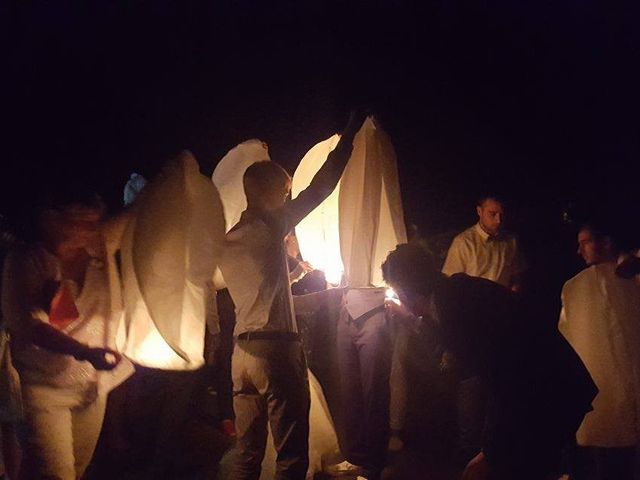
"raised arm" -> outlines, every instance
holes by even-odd
[[[353,147],[353,141],[355,136],[360,129],[367,115],[366,110],[362,109],[352,110],[347,124],[336,147],[329,155],[327,160],[313,178],[309,186],[294,199],[288,203],[285,207],[289,222],[288,228],[292,228],[329,196],[336,187],[350,158]]]

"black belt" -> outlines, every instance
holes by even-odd
[[[368,311],[362,315],[354,319],[349,315],[347,319],[347,323],[353,323],[358,326],[363,324],[370,318],[376,315],[385,311],[385,305],[383,304]],[[348,309],[346,313],[348,314]]]
[[[236,338],[239,340],[247,341],[252,340],[272,340],[295,341],[300,341],[301,339],[300,334],[293,332],[267,331],[250,331],[239,334]]]

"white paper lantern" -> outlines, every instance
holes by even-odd
[[[135,218],[128,226],[125,232],[121,251],[124,289],[125,323],[127,328],[125,355],[138,364],[149,367],[173,370],[192,370],[203,365],[206,283],[211,280],[223,245],[225,225],[222,206],[215,187],[208,178],[200,174],[197,162],[189,152],[183,152],[178,158],[167,165],[158,177],[148,184],[138,200]]]
[[[406,242],[406,231],[400,194],[395,152],[388,136],[370,116],[355,138],[353,152],[337,188],[325,201],[301,222],[296,228],[302,256],[315,267],[325,271],[328,281],[338,284],[343,271],[350,286],[360,288],[384,285],[380,267],[387,255],[397,244]],[[339,136],[335,135],[313,147],[305,156],[296,170],[293,180],[293,196],[304,190],[338,142]]]
[[[336,285],[340,283],[344,272],[344,268],[340,253],[338,188],[336,188],[331,195],[307,216],[295,229],[302,257],[314,267],[324,272],[328,282]],[[292,188],[292,194],[294,198],[309,185],[313,177],[326,160],[330,152],[334,150],[340,139],[340,135],[335,135],[311,148],[301,161],[293,177]]]

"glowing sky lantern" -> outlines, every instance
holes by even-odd
[[[296,232],[302,257],[315,268],[323,271],[328,281],[333,284],[340,284],[344,269],[340,251],[338,200],[339,188],[336,188],[328,198],[308,215],[296,228]],[[339,135],[335,135],[311,148],[301,161],[293,177],[292,188],[292,197],[294,198],[309,185],[313,177],[326,160],[328,155],[336,146],[340,138]]]
[[[401,201],[395,152],[389,138],[372,117],[368,117],[355,139],[352,155],[336,190],[316,209],[296,227],[302,257],[315,267],[324,270],[328,280],[337,284],[343,271],[350,286],[357,288],[384,285],[380,267],[387,255],[397,244],[406,242],[406,231]],[[335,147],[339,139],[337,134],[313,147],[302,160],[293,177],[293,193],[294,197],[307,186],[313,176],[325,162],[328,155]]]
[[[183,152],[178,158],[168,164],[156,179],[147,186],[136,202],[135,219],[130,222],[125,232],[121,251],[123,280],[123,295],[127,333],[125,355],[138,364],[149,367],[172,370],[190,370],[202,367],[204,346],[206,283],[211,280],[223,244],[225,227],[222,206],[215,187],[208,178],[200,174],[197,162],[189,152]]]
[[[219,193],[222,200],[226,222],[226,231],[230,230],[239,220],[241,213],[248,207],[242,181],[244,173],[249,166],[256,162],[264,160],[270,160],[266,143],[257,139],[251,139],[238,145],[228,152],[220,161],[213,172],[212,179]]]

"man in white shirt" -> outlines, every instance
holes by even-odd
[[[517,292],[520,287],[520,276],[524,268],[517,241],[515,237],[503,231],[504,211],[504,204],[494,196],[487,196],[480,199],[476,208],[478,216],[478,223],[464,231],[455,237],[450,248],[442,270],[446,275],[450,276],[455,273],[461,273],[491,280]]]
[[[441,272],[449,276],[458,273],[464,273],[470,276],[483,278],[497,283],[513,291],[520,291],[520,275],[523,269],[523,263],[521,259],[516,238],[503,231],[504,205],[496,196],[486,196],[479,199],[476,208],[478,223],[459,234],[454,238]],[[486,407],[484,389],[479,378],[468,372],[461,371],[458,392],[458,422],[460,447],[465,461],[477,454],[480,450]]]
[[[293,308],[284,238],[294,226],[326,198],[335,188],[350,157],[354,138],[365,118],[364,112],[353,112],[338,144],[309,186],[294,199],[287,202],[292,180],[283,168],[270,161],[258,162],[249,167],[242,178],[248,205],[239,222],[227,233],[227,246],[221,262],[221,269],[236,308],[235,346],[232,361],[232,372],[237,438],[237,449],[231,479],[258,479],[266,445],[268,421],[271,428],[277,453],[276,479],[304,479],[308,468],[309,392],[306,361],[299,336]]]
[[[558,327],[560,331],[578,354],[598,387],[599,393],[593,403],[593,410],[586,415],[576,434],[577,447],[571,478],[601,480],[611,478],[623,480],[634,478],[634,459],[640,440],[640,356],[637,349],[640,344],[640,286],[632,279],[625,279],[616,274],[618,253],[612,238],[601,226],[585,225],[578,232],[578,253],[585,261],[587,268],[565,283],[562,292],[562,310]]]

